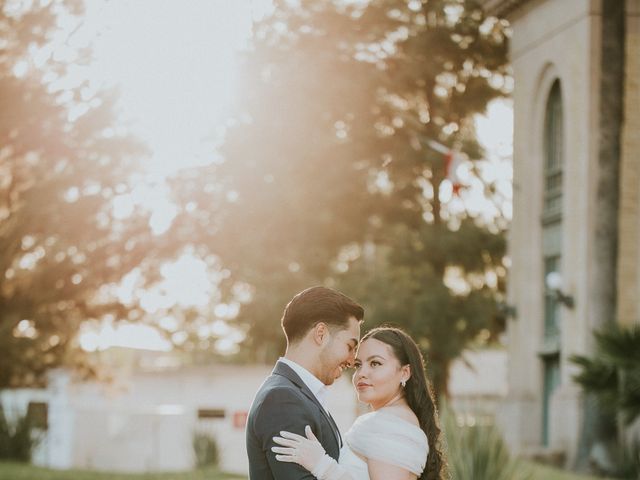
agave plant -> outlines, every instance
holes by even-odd
[[[523,471],[519,461],[511,456],[499,430],[494,424],[464,424],[457,421],[456,416],[450,409],[443,408],[443,424],[449,457],[449,470],[453,479],[458,480],[524,480],[530,478],[529,474]]]

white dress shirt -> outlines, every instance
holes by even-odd
[[[318,400],[325,410],[327,410],[326,399],[328,391],[327,386],[310,372],[299,364],[284,357],[280,357],[279,360],[294,370],[294,371],[311,391]]]

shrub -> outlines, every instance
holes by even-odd
[[[610,474],[615,478],[630,480],[640,480],[640,441],[636,440],[622,446],[617,452],[615,459],[614,457],[615,470]]]
[[[28,415],[20,416],[16,418],[14,422],[9,422],[6,417],[2,408],[0,408],[0,459],[13,460],[24,462],[30,462],[33,452],[42,439],[42,436],[36,434],[32,423]]]
[[[194,432],[192,443],[197,467],[199,468],[218,465],[219,461],[219,448],[216,439],[211,434],[202,432]]]

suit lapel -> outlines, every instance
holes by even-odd
[[[339,429],[333,418],[331,414],[327,411],[327,414],[335,434],[336,434],[341,449],[343,445],[342,440],[339,430]]]
[[[295,371],[283,362],[277,362],[272,373],[283,376],[288,379],[300,388],[303,393],[317,406],[328,422],[333,432],[339,448],[342,448],[342,439],[338,428],[332,417],[322,405],[317,398],[309,388],[295,372]]]

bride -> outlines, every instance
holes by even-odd
[[[359,417],[345,435],[345,444],[340,453],[339,462],[328,456],[309,427],[305,429],[306,437],[284,431],[273,441],[281,446],[271,448],[280,462],[294,462],[304,467],[320,480],[438,480],[446,478],[445,460],[438,448],[440,432],[434,400],[424,372],[424,360],[415,342],[400,329],[389,327],[379,327],[368,332],[361,341],[355,362],[353,381],[359,401],[369,404],[372,411]]]

